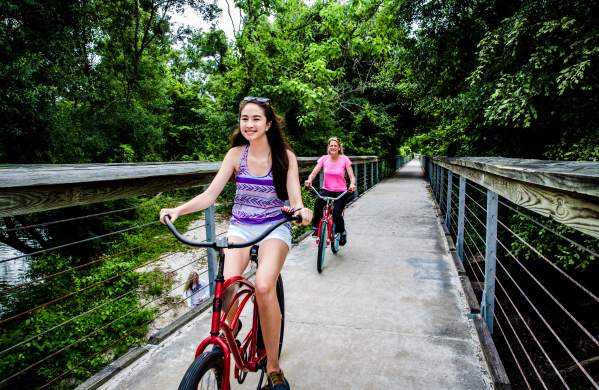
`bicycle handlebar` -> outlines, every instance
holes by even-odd
[[[275,224],[271,227],[263,232],[260,236],[253,240],[243,243],[229,243],[226,237],[216,241],[197,241],[189,239],[181,234],[173,224],[170,219],[170,215],[164,215],[164,221],[167,227],[174,236],[180,241],[188,245],[195,247],[200,247],[217,249],[221,249],[228,248],[226,249],[243,248],[256,244],[262,240],[277,228],[285,223],[292,221],[302,222],[302,218],[301,215],[293,216],[293,213],[298,210],[294,210],[290,212],[283,211],[285,219]]]
[[[308,186],[315,192],[318,197],[326,201],[326,200],[330,200],[335,201],[339,199],[343,196],[348,192],[347,190],[342,193],[338,196],[334,198],[332,197],[322,196],[312,185]]]

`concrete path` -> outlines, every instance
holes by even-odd
[[[348,243],[336,256],[329,253],[322,275],[316,272],[316,247],[313,238],[307,238],[290,252],[283,271],[286,301],[286,328],[281,364],[294,389],[490,389],[490,383],[472,322],[466,318],[467,309],[461,285],[446,245],[418,161],[412,161],[395,176],[380,183],[347,209],[345,215],[348,228]],[[188,324],[104,385],[100,389],[176,389],[193,356],[195,346],[209,331],[208,313],[204,313]],[[255,389],[258,376],[250,373],[244,386],[233,384],[234,389]]]

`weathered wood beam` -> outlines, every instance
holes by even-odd
[[[513,166],[506,165],[514,159],[450,158],[435,158],[435,163],[480,185],[497,193],[501,196],[516,204],[590,235],[599,238],[599,163],[586,163],[576,164],[570,163],[573,169],[570,175],[566,170],[567,164],[548,162],[549,169],[543,170],[543,164],[537,160],[523,160]],[[525,161],[532,161],[529,165]]]
[[[477,170],[498,176],[545,187],[599,198],[599,163],[586,161],[560,161],[487,157],[449,158],[440,157],[433,160],[441,161],[452,166],[460,166]]]
[[[83,205],[200,186],[210,182],[220,167],[220,162],[165,162],[159,163],[114,164],[77,164],[55,165],[46,164],[32,165],[0,165],[0,217],[19,215],[67,207]],[[301,173],[310,172],[318,158],[312,157],[299,157],[298,162]],[[351,156],[352,161],[377,161],[375,156]]]

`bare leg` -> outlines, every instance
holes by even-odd
[[[239,248],[237,249],[225,249],[224,276],[225,280],[230,277],[242,274],[246,268],[249,262],[249,248]],[[224,303],[223,308],[227,310],[235,293],[235,291],[226,290],[224,296]],[[227,318],[228,322],[232,321],[234,315],[237,310],[237,300],[233,304],[233,309],[230,310]],[[230,243],[241,243],[247,241],[239,237],[232,236],[228,238]]]
[[[265,345],[267,358],[267,373],[275,372],[280,370],[278,356],[281,314],[276,294],[276,281],[283,265],[288,251],[288,246],[282,241],[278,239],[270,239],[260,243],[259,260],[259,265],[256,274],[256,295],[259,310],[261,329]]]

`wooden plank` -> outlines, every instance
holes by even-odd
[[[76,164],[54,165],[49,164],[23,165],[0,165],[0,217],[27,214],[67,207],[83,205],[162,192],[195,187],[210,183],[220,166],[220,162],[166,162],[160,163],[114,164]],[[312,170],[318,157],[298,157],[298,164],[301,172],[308,172]],[[353,162],[377,161],[377,156],[350,156]]]
[[[480,306],[473,288],[471,283],[467,275],[461,275],[459,276],[465,296],[471,314],[476,314],[480,313]]]
[[[596,197],[578,194],[573,191],[576,187],[560,189],[553,187],[545,187],[520,181],[477,169],[454,164],[447,161],[452,159],[436,159],[437,163],[478,184],[497,193],[501,196],[514,203],[530,210],[576,229],[599,239],[599,192]],[[589,190],[588,193],[598,192]]]
[[[161,163],[117,164],[76,164],[54,165],[47,164],[31,165],[0,165],[0,189],[18,187],[51,186],[66,184],[72,184],[93,183],[110,181],[142,179],[146,178],[167,176],[186,175],[201,173],[214,173],[220,168],[220,162],[167,162]]]
[[[599,162],[579,161],[559,161],[487,157],[449,158],[437,157],[433,160],[444,162],[453,166],[460,166],[488,173],[510,179],[569,192],[599,197]]]
[[[477,331],[488,369],[493,379],[495,389],[500,390],[504,390],[511,389],[511,385],[508,377],[495,346],[492,338],[482,319],[474,319],[474,324]]]
[[[6,188],[0,188],[0,217],[27,214],[61,208],[88,204],[157,193],[161,192],[194,187],[209,183],[215,174],[199,173],[182,176],[170,176],[139,179],[121,180],[91,183],[54,185]]]

